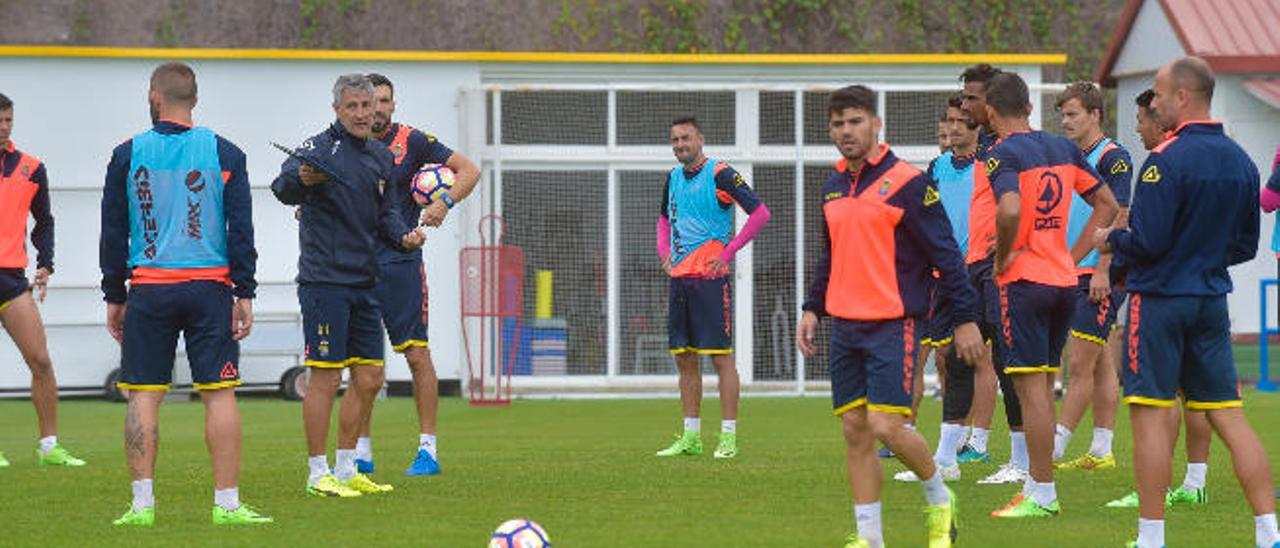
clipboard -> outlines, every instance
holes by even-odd
[[[351,188],[351,185],[347,182],[333,170],[321,162],[314,158],[309,158],[298,153],[294,150],[272,141],[268,143],[278,150],[295,159],[325,174],[327,178],[334,180],[346,187]]]

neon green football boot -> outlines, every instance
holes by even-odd
[[[348,480],[341,483],[347,488],[364,494],[383,493],[392,491],[395,488],[389,484],[380,484],[372,481],[366,474],[356,473]]]
[[[46,453],[37,449],[37,464],[43,466],[49,465],[54,466],[80,467],[87,463],[83,460],[72,456],[65,448],[60,445],[56,445]]]
[[[1093,470],[1114,469],[1117,465],[1114,454],[1109,454],[1104,457],[1098,458],[1087,452],[1082,455],[1074,459],[1067,461],[1053,464],[1055,469],[1066,470],[1076,469],[1085,470]]]
[[[241,503],[240,507],[233,511],[226,510],[220,506],[214,505],[212,511],[211,520],[214,525],[251,525],[273,523],[274,519],[272,517],[263,515],[247,505]]]
[[[1166,494],[1166,507],[1170,507],[1176,505],[1197,505],[1207,503],[1207,492],[1205,488],[1188,490],[1180,486]]]
[[[958,501],[954,492],[948,486],[947,490],[950,496],[948,504],[936,506],[931,505],[925,508],[928,536],[928,548],[950,548],[955,542],[958,535]]]
[[[1104,506],[1108,508],[1139,508],[1139,497],[1137,491],[1132,491],[1120,498],[1107,502]]]
[[[738,452],[736,440],[736,433],[732,432],[721,432],[718,444],[713,456],[717,459],[730,459],[735,457]]]
[[[1056,500],[1048,506],[1043,506],[1039,504],[1031,497],[1023,497],[1020,502],[997,511],[992,514],[996,518],[1045,518],[1056,517],[1060,511],[1059,504]]]
[[[113,525],[120,527],[149,527],[155,525],[155,515],[153,507],[147,507],[137,511],[131,508],[121,517],[113,521]]]
[[[662,457],[666,457],[682,455],[688,455],[692,456],[701,455],[703,451],[702,442],[699,431],[695,431],[685,430],[683,433],[676,436],[676,441],[666,448],[657,452],[656,455]]]
[[[345,498],[362,496],[361,492],[352,489],[348,487],[343,483],[338,481],[332,474],[327,474],[313,484],[309,484],[306,489],[307,493],[314,496],[333,497],[338,497]]]

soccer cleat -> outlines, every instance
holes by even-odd
[[[124,515],[112,522],[114,526],[125,527],[149,527],[155,525],[155,516],[153,507],[147,507],[137,511],[133,510],[132,506]]]
[[[955,543],[958,533],[958,522],[957,497],[951,489],[947,488],[949,495],[949,502],[943,505],[935,506],[929,506],[925,509],[929,548],[949,548]]]
[[[273,523],[274,519],[272,517],[263,515],[247,505],[241,503],[240,507],[233,511],[226,510],[220,506],[214,505],[212,511],[212,523],[215,525],[251,525]]]
[[[5,458],[4,452],[0,452],[0,468],[5,468],[10,466],[10,465],[9,461]]]
[[[436,475],[440,473],[440,466],[437,460],[424,448],[419,448],[416,453],[414,459],[409,468],[405,470],[404,474],[408,476],[415,476]]]
[[[957,463],[964,464],[973,462],[988,463],[990,460],[990,456],[989,452],[979,452],[967,445],[966,445],[957,457]]]
[[[1016,504],[1012,503],[1003,508],[992,513],[992,517],[1003,518],[1041,518],[1056,517],[1059,513],[1059,504],[1056,500],[1048,506],[1042,506],[1033,499],[1019,494],[1015,499]]]
[[[1137,491],[1132,491],[1127,494],[1117,499],[1107,502],[1104,506],[1108,508],[1138,508],[1139,504],[1139,497]]]
[[[60,445],[56,445],[46,453],[37,449],[37,464],[42,466],[46,465],[76,467],[84,466],[87,462],[73,456],[64,448]]]
[[[395,489],[393,486],[388,484],[378,484],[365,475],[366,474],[357,473],[348,480],[342,483],[348,488],[364,494],[381,493],[389,492]]]
[[[355,459],[354,462],[358,473],[367,474],[372,474],[375,470],[374,462],[371,458],[367,460],[363,459]]]
[[[878,457],[882,459],[890,459],[895,458],[895,454],[887,447],[881,447],[878,453]]]
[[[870,548],[870,544],[865,540],[859,538],[856,533],[855,533],[846,538],[846,543],[843,548]]]
[[[1054,469],[1069,470],[1073,469],[1090,470],[1113,469],[1117,466],[1114,454],[1109,454],[1101,458],[1095,457],[1090,453],[1087,452],[1076,458],[1068,461],[1054,463]]]
[[[1024,482],[1027,476],[1027,472],[1018,468],[1010,463],[1006,463],[1000,467],[997,471],[977,482],[979,484],[1008,484],[1015,483],[1020,484]]]
[[[340,497],[345,498],[362,496],[361,492],[350,488],[340,482],[331,474],[327,474],[316,482],[308,485],[306,490],[308,494],[316,496],[331,497]]]
[[[944,481],[949,482],[957,481],[961,479],[961,472],[957,463],[952,465],[944,467],[937,467]],[[902,482],[916,482],[921,481],[913,471],[908,470],[899,472],[894,475],[894,480]]]
[[[717,459],[730,459],[735,457],[737,453],[736,433],[732,432],[721,432],[718,444],[713,456]]]
[[[1001,508],[990,512],[991,517],[999,517],[998,514],[1007,511],[1021,503],[1024,500],[1024,496],[1020,491],[1011,501]]]
[[[1207,503],[1207,490],[1203,488],[1188,490],[1180,486],[1166,494],[1166,507],[1170,507],[1175,505],[1186,504],[1198,505]]]
[[[666,457],[681,455],[689,455],[694,456],[702,454],[703,450],[700,432],[687,430],[676,436],[676,441],[666,448],[657,452],[655,456]]]

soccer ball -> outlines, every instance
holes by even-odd
[[[455,174],[453,170],[443,164],[425,164],[414,175],[411,182],[411,192],[414,200],[419,206],[424,207],[428,206],[453,187],[455,180]]]
[[[534,522],[524,519],[513,519],[502,523],[492,534],[489,548],[548,548],[552,546],[549,537],[543,528]]]

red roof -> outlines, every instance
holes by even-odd
[[[1159,5],[1186,53],[1204,58],[1215,71],[1229,73],[1280,72],[1280,35],[1274,31],[1280,27],[1280,0],[1151,0]],[[1109,87],[1115,86],[1115,81],[1111,74],[1121,50],[1126,43],[1140,9],[1147,0],[1129,0],[1126,4],[1106,52],[1095,73],[1095,79]]]
[[[1260,78],[1246,80],[1245,87],[1248,92],[1260,100],[1275,108],[1280,109],[1280,79],[1274,78]]]

